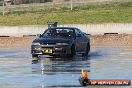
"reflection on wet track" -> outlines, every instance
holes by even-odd
[[[39,60],[32,63],[32,59],[30,54],[30,50],[10,50],[12,49],[5,50],[1,50],[0,53],[0,88],[68,88],[66,87],[73,88],[79,88],[81,87],[78,81],[79,76],[81,76],[81,72],[80,72],[83,66],[89,73],[89,77],[92,79],[128,79],[132,80],[132,50],[127,49],[123,48],[117,48],[93,47],[88,57],[81,57],[81,55],[77,55],[73,58],[50,57],[48,56],[41,56]],[[131,86],[124,86],[122,87],[114,86],[107,87],[109,86],[90,86],[87,88],[131,88]]]
[[[41,66],[40,66],[42,71],[44,71],[46,75],[48,72],[48,74],[51,73],[55,74],[58,73],[63,73],[61,74],[69,73],[72,74],[70,73],[75,74],[81,73],[80,72],[81,68],[83,67],[87,68],[86,69],[90,67],[90,63],[87,57],[87,60],[86,58],[78,57],[78,59],[81,59],[79,60],[73,60],[76,59],[76,56],[74,59],[72,58],[45,58],[40,60],[42,61],[39,62]]]

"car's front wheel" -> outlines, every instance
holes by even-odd
[[[67,56],[74,57],[76,53],[75,46],[76,45],[72,45],[71,48],[71,54],[70,54]]]
[[[38,55],[36,55],[32,54],[32,58],[38,58]]]

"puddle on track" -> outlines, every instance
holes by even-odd
[[[78,79],[81,75],[81,70],[84,66],[85,70],[89,71],[89,77],[92,79],[128,79],[132,80],[132,50],[130,50],[123,48],[116,48],[96,47],[92,48],[92,49],[88,57],[85,58],[78,55],[73,58],[58,58],[48,57],[42,56],[40,60],[34,64],[32,64],[32,59],[30,54],[30,50],[1,50],[0,53],[0,88],[68,88],[66,87],[73,88],[81,88]],[[87,88],[131,88],[131,86],[126,87],[126,86],[121,87],[115,86],[90,86]]]

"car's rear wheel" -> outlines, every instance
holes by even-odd
[[[90,50],[90,43],[88,43],[86,49],[85,53],[82,54],[82,56],[87,56]]]
[[[86,55],[87,53],[87,56],[90,51],[90,43],[88,43],[87,46]]]

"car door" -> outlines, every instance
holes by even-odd
[[[82,50],[85,51],[87,47],[88,43],[87,45],[88,42],[88,39],[86,35],[82,32],[82,43],[83,47],[82,45]]]
[[[80,33],[79,29],[75,29],[76,37],[75,41],[76,47],[76,51],[78,52],[82,51],[84,47],[83,46],[83,40],[82,36],[83,36],[81,32]]]
[[[86,48],[88,40],[84,33],[79,29],[76,29],[80,32],[78,33],[82,36],[80,37],[81,39],[81,51],[87,50],[86,49]]]

